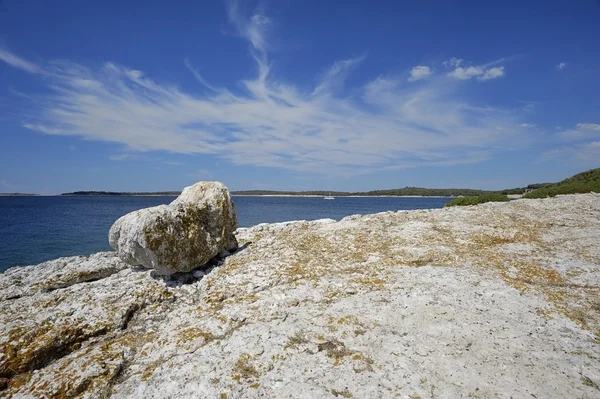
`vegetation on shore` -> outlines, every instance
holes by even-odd
[[[452,197],[463,197],[452,201],[446,206],[463,205],[471,205],[493,201],[507,201],[506,195],[517,194],[524,194],[523,198],[539,198],[552,197],[556,195],[595,192],[600,192],[600,167],[573,176],[557,183],[545,183],[531,184],[526,187],[511,188],[500,191],[492,191],[469,189],[444,189],[413,187],[383,190],[375,190],[363,192],[321,191],[323,190],[305,191],[246,190],[240,191],[232,191],[231,195],[246,195],[253,196],[269,195],[302,196],[324,196],[331,195],[336,197],[353,196],[429,196]],[[81,191],[60,194],[64,196],[179,196],[182,191],[138,192],[83,191]]]
[[[452,200],[445,205],[445,207],[475,205],[484,203],[489,202],[505,202],[509,201],[507,195],[500,193],[489,193],[479,196],[473,196],[457,198]]]
[[[543,188],[551,185],[555,183],[539,183],[535,184],[531,184],[526,187],[523,187],[507,189],[501,191],[499,192],[506,195],[517,194],[524,194],[532,190],[536,190],[542,188]]]
[[[445,207],[454,206],[458,206],[475,205],[487,202],[505,202],[509,200],[506,194],[519,194],[524,193],[523,198],[527,198],[531,199],[553,197],[557,195],[572,194],[595,192],[600,192],[600,168],[599,168],[580,173],[557,183],[550,183],[532,184],[525,188],[519,188],[504,190],[499,193],[492,193],[476,196],[457,198],[447,203]]]
[[[525,194],[523,198],[542,198],[553,197],[558,195],[596,192],[600,193],[600,168],[596,168],[575,175],[557,183],[549,184],[543,187]]]

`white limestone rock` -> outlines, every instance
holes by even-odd
[[[158,275],[169,275],[179,272],[186,272],[203,265],[221,252],[237,249],[237,243],[234,233],[238,225],[234,205],[226,186],[219,182],[200,182],[184,189],[180,196],[168,205],[162,205],[132,212],[118,219],[111,228],[109,234],[109,242],[121,259],[131,265],[138,265],[154,269]]]
[[[327,221],[280,223],[237,230],[236,234],[242,249],[222,260],[223,264],[203,273],[187,273],[187,279],[153,277],[152,271],[129,267],[113,253],[61,259],[0,274],[1,291],[19,282],[19,295],[0,296],[0,397],[15,398],[79,397],[84,398],[404,398],[599,398],[600,378],[600,196],[589,194],[434,210],[391,212],[346,218],[338,222]],[[77,269],[95,277],[91,280],[77,275]]]

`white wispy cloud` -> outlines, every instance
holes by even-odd
[[[577,123],[574,128],[564,130],[560,130],[555,136],[557,138],[562,141],[576,141],[591,140],[600,139],[600,124],[590,123]]]
[[[504,67],[502,66],[500,67],[495,67],[488,69],[484,72],[482,76],[478,76],[477,79],[482,80],[486,80],[498,78],[503,76],[504,74]]]
[[[564,62],[562,62],[555,66],[558,70],[562,70],[566,68],[567,68],[568,64]]]
[[[271,79],[267,35],[272,20],[259,13],[245,14],[236,1],[229,1],[228,17],[240,36],[247,40],[257,69],[255,78],[242,81],[242,91],[211,86],[188,60],[186,65],[201,84],[210,90],[202,94],[192,94],[174,84],[155,81],[141,71],[110,63],[94,68],[67,62],[52,62],[35,67],[29,61],[5,51],[1,60],[39,77],[53,93],[36,101],[37,117],[26,120],[23,126],[46,134],[79,136],[83,138],[121,143],[127,146],[129,151],[146,151],[159,150],[177,153],[216,155],[235,164],[274,167],[334,175],[351,175],[379,170],[394,170],[422,165],[450,165],[483,161],[493,156],[495,151],[522,145],[523,134],[518,135],[520,121],[516,111],[471,104],[460,96],[459,89],[444,76],[431,77],[418,86],[407,83],[405,78],[379,77],[346,91],[342,90],[346,76],[365,59],[365,55],[339,61],[325,71],[313,89],[303,90],[280,79]],[[499,77],[496,68],[468,67],[462,72],[472,77]],[[455,59],[450,65],[460,70],[462,61]]]
[[[18,56],[7,49],[0,47],[0,60],[16,68],[21,69],[27,72],[36,73],[40,72],[40,67],[36,64]]]
[[[578,123],[576,126],[577,129],[584,129],[596,131],[600,131],[600,124],[588,123]]]
[[[534,128],[538,125],[534,124],[526,123],[522,123],[518,126],[524,128]]]
[[[414,81],[426,78],[432,74],[432,70],[427,66],[416,66],[411,69],[410,75],[408,79],[410,81]]]
[[[557,161],[555,160],[574,162],[578,164],[597,168],[600,157],[600,141],[593,141],[593,142],[577,144],[571,146],[567,146],[547,151],[542,154],[541,161]]]
[[[493,62],[486,65],[461,67],[464,61],[465,60],[454,57],[442,63],[446,68],[454,68],[453,70],[447,73],[447,76],[461,80],[468,80],[476,77],[478,80],[483,81],[494,79],[504,76],[504,66],[493,67],[489,68],[489,66],[498,62]]]
[[[452,58],[442,63],[444,66],[448,68],[453,67],[460,67],[464,60],[454,57],[452,57]]]
[[[125,154],[114,154],[109,156],[110,159],[116,161],[136,160],[140,159],[140,156],[133,154],[123,153]]]
[[[221,92],[225,93],[226,91],[222,89],[218,88],[216,88],[207,82],[201,75],[197,69],[192,64],[190,60],[186,58],[184,61],[184,65],[188,68],[197,81],[203,85],[205,87],[215,92]]]
[[[341,88],[346,78],[353,68],[359,64],[365,59],[364,55],[358,57],[345,60],[336,61],[323,75],[319,83],[311,94],[315,95],[331,93],[337,89]]]
[[[261,91],[264,87],[265,80],[270,71],[270,67],[267,56],[268,44],[266,37],[271,20],[267,17],[259,13],[256,13],[249,16],[241,9],[239,0],[225,0],[226,8],[229,20],[237,30],[239,35],[249,41],[251,45],[251,53],[257,63],[258,71],[258,78],[254,81],[244,82],[249,90],[256,95],[264,95]]]
[[[470,79],[474,77],[483,75],[486,72],[480,67],[471,66],[466,68],[458,67],[454,70],[448,73],[447,75],[454,78],[462,80],[466,80]]]

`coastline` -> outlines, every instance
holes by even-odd
[[[0,275],[0,345],[6,355],[0,361],[4,394],[28,396],[87,395],[103,392],[107,398],[164,397],[175,391],[182,397],[328,397],[338,391],[349,397],[373,397],[382,391],[414,396],[465,397],[474,392],[487,396],[594,397],[600,378],[600,364],[589,360],[600,356],[600,314],[586,304],[600,303],[596,287],[600,277],[600,195],[584,194],[537,200],[522,200],[473,206],[349,216],[337,222],[327,219],[258,225],[235,232],[241,249],[194,272],[166,278],[154,277],[149,270],[128,266],[112,252],[58,259],[33,266],[13,268]]]
[[[139,194],[99,195],[68,195],[60,194],[52,195],[30,194],[23,195],[19,194],[15,195],[4,195],[0,194],[0,197],[177,197],[177,194]],[[456,198],[459,196],[409,195],[342,195],[340,196],[332,196],[335,198],[410,198]],[[263,194],[259,195],[245,194],[231,194],[232,197],[294,197],[317,198],[323,198],[323,195],[302,195],[280,194]]]
[[[332,195],[332,197],[337,198],[457,198],[454,196],[428,196],[406,195],[348,195],[336,196]],[[298,195],[280,194],[282,195],[274,194],[255,195],[239,194],[231,194],[232,197],[295,197],[318,198],[324,198],[324,195]]]

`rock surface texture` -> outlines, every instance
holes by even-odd
[[[138,265],[154,269],[158,275],[169,275],[179,272],[187,272],[205,264],[222,251],[236,250],[237,244],[234,234],[237,224],[237,219],[233,202],[226,186],[219,182],[200,182],[185,188],[180,196],[169,205],[162,205],[132,212],[118,219],[111,228],[109,234],[109,242],[122,260],[131,265]]]
[[[424,211],[395,212],[348,217],[338,222],[328,220],[261,225],[236,231],[241,248],[209,269],[166,278],[154,277],[150,270],[131,268],[111,252],[85,257],[62,258],[35,266],[11,269],[0,275],[0,397],[168,398],[599,398],[600,390],[600,196],[591,194]]]

